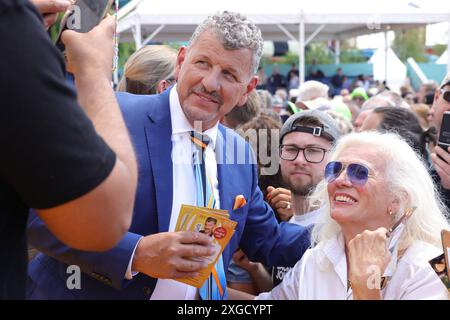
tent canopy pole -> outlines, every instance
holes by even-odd
[[[300,15],[299,32],[299,69],[300,67],[299,73],[300,77],[299,86],[301,86],[305,81],[305,26],[303,16],[303,14]]]
[[[133,35],[135,41],[136,47],[136,51],[140,49],[142,46],[142,39],[141,30],[141,26],[140,22],[136,22],[132,29]]]

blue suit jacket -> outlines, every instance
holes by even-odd
[[[29,217],[28,234],[30,243],[43,253],[31,261],[29,267],[29,277],[28,298],[38,299],[149,299],[157,280],[140,273],[131,280],[125,280],[124,276],[133,251],[140,237],[168,230],[172,206],[172,193],[171,126],[169,102],[169,89],[164,94],[148,96],[119,93],[117,97],[120,105],[134,145],[138,161],[139,177],[132,224],[129,231],[115,248],[103,253],[92,253],[75,250],[64,245],[51,234],[40,219],[34,213]],[[254,157],[249,145],[240,137],[231,130],[219,125],[218,136],[216,144],[216,155],[218,159],[218,177],[221,209],[229,210],[231,219],[237,221],[237,230],[223,254],[224,266],[228,266],[232,255],[239,245],[252,261],[259,261],[267,265],[282,265],[293,266],[300,258],[309,245],[309,231],[297,225],[286,223],[278,224],[270,207],[265,203],[257,182],[257,167],[254,163]],[[68,290],[66,283],[72,273],[67,273],[67,265],[77,265],[82,269],[81,289]],[[235,197],[241,194],[247,199],[247,206],[232,211]]]

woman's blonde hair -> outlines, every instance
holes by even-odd
[[[399,250],[407,249],[415,240],[421,240],[436,246],[441,247],[440,233],[442,229],[449,229],[447,208],[443,203],[430,175],[420,158],[404,140],[394,133],[381,133],[372,131],[357,133],[350,133],[339,140],[331,156],[330,161],[336,160],[346,149],[359,147],[375,151],[384,162],[385,171],[383,176],[387,181],[387,192],[397,196],[400,204],[400,209],[396,214],[395,220],[399,219],[402,214],[409,208],[416,207],[415,211],[407,221],[399,246]],[[329,200],[326,181],[322,181],[317,187],[310,199],[310,203],[316,206],[324,207],[325,214],[321,217],[322,221],[315,226],[312,233],[312,243],[317,244],[332,238],[341,231],[339,224],[331,218]]]
[[[176,51],[169,47],[162,45],[149,45],[142,48],[130,56],[124,67],[124,73],[118,85],[117,91],[129,92],[136,94],[153,94],[157,93],[157,88],[160,81],[165,80],[170,82],[174,81],[174,74],[176,63],[176,59],[177,55]]]

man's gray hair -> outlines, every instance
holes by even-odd
[[[312,80],[304,82],[300,87],[296,101],[297,102],[310,101],[319,98],[323,98],[328,99],[328,96],[329,86],[318,81]]]
[[[263,41],[260,29],[246,18],[246,17],[238,13],[223,11],[210,16],[197,27],[192,36],[189,42],[189,46],[197,39],[199,35],[205,31],[211,31],[218,37],[225,49],[243,49],[241,48],[251,49],[253,53],[252,70],[255,74],[258,68],[263,49]]]

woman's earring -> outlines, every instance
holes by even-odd
[[[389,209],[388,211],[389,215],[393,216],[391,215],[393,215],[393,211]]]

